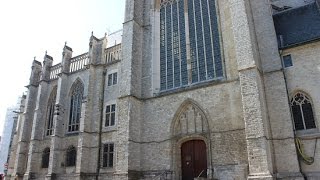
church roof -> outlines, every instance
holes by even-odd
[[[279,48],[282,49],[317,40],[320,40],[320,10],[318,4],[315,2],[304,6],[296,8],[286,10],[273,15],[276,33],[279,41]]]

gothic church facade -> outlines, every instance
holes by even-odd
[[[53,66],[53,57],[46,54],[42,64],[34,59],[27,95],[22,101],[18,123],[12,147],[7,178],[12,179],[80,180],[109,179],[140,179],[151,180],[156,179],[191,180],[195,178],[204,179],[252,179],[256,180],[287,179],[320,179],[320,130],[320,2],[316,0],[304,1],[298,0],[126,0],[126,9],[123,30],[98,38],[91,35],[88,52],[78,56],[73,56],[71,47],[64,45],[62,62]]]

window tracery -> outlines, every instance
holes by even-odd
[[[69,121],[68,128],[68,132],[74,132],[79,131],[80,120],[81,116],[81,107],[82,103],[83,93],[84,88],[82,83],[78,80],[73,86],[71,95],[70,108]]]
[[[296,131],[297,130],[303,130],[316,128],[313,111],[311,101],[309,97],[303,93],[301,92],[297,92],[291,100],[291,105],[294,121]]]
[[[52,91],[52,92],[49,99],[47,109],[47,122],[46,135],[49,136],[53,134],[54,132],[54,120],[53,122],[55,107],[56,100],[57,88],[55,87]]]

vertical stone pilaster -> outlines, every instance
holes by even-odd
[[[249,175],[248,179],[274,179],[273,174],[272,144],[270,140],[268,118],[265,116],[266,108],[264,103],[265,99],[261,81],[260,72],[255,68],[239,72],[241,89],[243,108],[247,146],[248,153],[249,171]]]
[[[47,120],[46,118],[47,102],[47,97],[51,95],[50,94],[48,87],[48,83],[50,75],[50,68],[52,65],[53,60],[52,57],[46,54],[44,58],[43,66],[42,70],[42,74],[40,78],[40,83],[38,91],[38,93],[36,101],[36,106],[34,116],[30,143],[28,156],[27,169],[23,178],[27,180],[31,178],[32,174],[33,173],[37,172],[37,167],[39,164],[39,160],[41,160],[41,154],[38,153],[43,151],[43,149],[39,149],[39,143],[43,138],[45,131],[44,127]]]
[[[282,69],[281,60],[279,55],[277,39],[274,26],[270,1],[268,0],[252,0],[250,1],[256,36],[261,62],[261,66],[263,70],[263,81],[265,89],[266,104],[268,108],[268,114],[270,122],[271,134],[272,139],[277,139],[272,141],[274,150],[274,162],[278,178],[303,179],[303,177],[299,169],[299,164],[295,147],[293,129],[286,89],[285,81]]]
[[[241,91],[243,108],[245,127],[247,145],[249,168],[249,175],[248,179],[274,179],[273,172],[272,144],[270,141],[270,127],[268,118],[266,114],[267,112],[265,101],[263,82],[263,78],[260,69],[260,59],[257,48],[257,43],[255,37],[250,5],[250,1],[240,0],[229,0],[230,4],[232,21],[232,27],[234,35],[236,55],[240,80]]]
[[[124,176],[130,179],[132,175],[139,174],[140,170],[140,163],[141,157],[140,146],[139,142],[141,141],[140,137],[141,135],[140,130],[141,132],[141,109],[142,103],[136,97],[127,97],[119,98],[117,103],[118,109],[118,125],[117,144],[116,144],[118,160],[116,166],[116,177],[119,177],[119,179],[125,179]]]
[[[140,170],[140,145],[129,140],[140,141],[140,135],[139,131],[135,132],[135,130],[140,129],[141,115],[140,109],[141,107],[139,100],[141,96],[142,92],[141,88],[142,84],[142,62],[144,45],[143,41],[144,25],[144,14],[145,12],[144,7],[145,1],[126,0],[126,4],[125,21],[123,26],[122,53],[123,51],[120,73],[121,80],[119,86],[120,97],[117,102],[118,112],[118,129],[117,134],[118,141],[116,145],[118,158],[116,168],[115,179],[131,179],[131,174],[134,175],[139,174]],[[135,159],[135,163],[131,162]]]
[[[126,6],[125,21],[123,27],[123,39],[122,48],[123,56],[121,66],[120,96],[125,96],[132,95],[137,97],[141,97],[141,76],[142,78],[141,71],[142,66],[143,34],[143,8],[144,2],[142,1],[126,0]]]
[[[99,153],[99,141],[102,141],[99,138],[99,133],[100,129],[101,113],[103,113],[103,104],[105,80],[105,65],[105,56],[104,49],[106,46],[107,41],[106,37],[101,40],[98,39],[92,35],[90,39],[89,55],[91,64],[90,63],[88,86],[88,91],[87,96],[82,105],[80,128],[80,133],[78,143],[78,151],[76,172],[79,174],[93,174],[97,173]]]
[[[13,175],[16,176],[22,177],[24,174],[26,170],[26,165],[28,158],[29,143],[30,141],[32,125],[36,103],[37,96],[41,70],[42,66],[40,62],[34,60],[32,66],[31,77],[30,75],[29,85],[27,86],[28,90],[28,93],[26,99],[26,103],[23,114],[22,113],[20,121],[21,120],[20,124],[21,126],[20,133],[18,137],[18,141],[16,155],[16,156]]]
[[[54,121],[54,134],[51,138],[50,157],[48,172],[46,179],[49,180],[55,179],[57,173],[61,172],[61,163],[65,163],[60,161],[64,158],[63,144],[62,140],[65,134],[65,120],[68,109],[66,109],[66,104],[67,104],[66,100],[68,96],[68,89],[66,89],[68,82],[68,76],[70,69],[70,60],[72,56],[72,49],[65,45],[63,49],[62,68],[61,74],[59,76],[57,88],[57,93],[56,102],[53,121]]]

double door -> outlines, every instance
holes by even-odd
[[[182,180],[192,180],[196,177],[207,177],[207,160],[206,145],[204,141],[200,140],[192,140],[186,142],[182,144],[181,148],[182,172]]]

